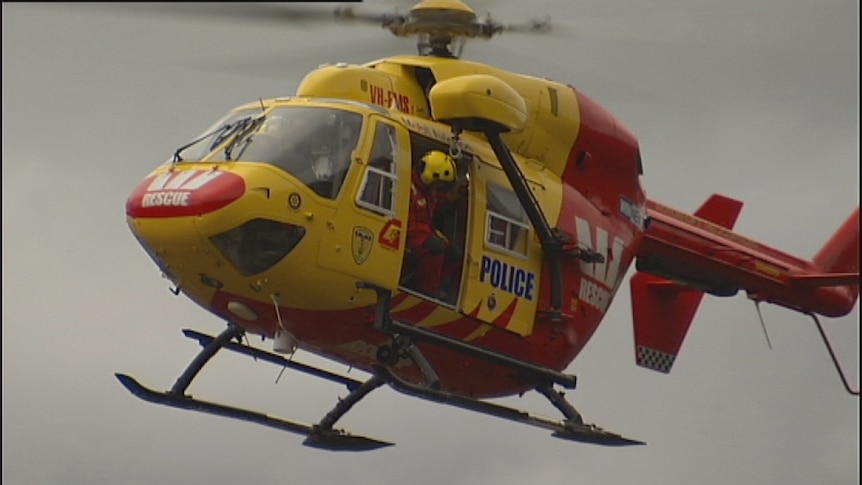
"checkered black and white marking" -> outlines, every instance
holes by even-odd
[[[637,365],[664,373],[669,373],[674,362],[676,356],[671,354],[654,349],[642,346],[637,346],[636,351],[636,361]]]

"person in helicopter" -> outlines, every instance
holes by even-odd
[[[427,295],[449,301],[453,295],[441,295],[441,283],[456,271],[461,258],[461,250],[450,242],[449,238],[435,226],[435,214],[443,208],[456,203],[462,196],[461,184],[457,183],[458,174],[455,162],[449,155],[437,150],[431,150],[421,158],[412,175],[411,202],[407,230],[407,248],[416,264],[415,289]]]
[[[340,113],[333,110],[319,108],[295,109],[281,111],[277,110],[267,116],[262,126],[252,137],[245,154],[255,160],[269,162],[281,168],[296,177],[319,195],[328,198],[335,198],[343,182],[344,177],[350,164],[350,157],[358,142],[359,130],[361,126],[361,117],[353,113]]]
[[[354,120],[352,116],[344,116],[334,113],[328,113],[311,139],[311,169],[316,180],[309,185],[319,194],[329,198],[335,198],[343,182],[350,163],[350,157],[358,142],[360,120]]]

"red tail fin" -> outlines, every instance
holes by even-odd
[[[718,194],[713,194],[708,198],[694,214],[696,216],[700,218],[716,224],[727,229],[733,228],[744,203]]]
[[[859,295],[859,208],[857,207],[812,260],[813,272],[805,274],[798,274],[790,276],[790,283],[798,287],[835,287],[836,303],[836,315],[844,314],[852,310]]]
[[[702,292],[647,273],[638,272],[630,279],[636,358],[637,365],[665,373],[669,373],[703,296]],[[733,227],[742,208],[742,202],[719,195],[714,194],[695,212],[695,216],[729,229]]]
[[[854,273],[859,273],[859,208],[857,207],[814,258],[813,262],[817,268],[825,272]]]

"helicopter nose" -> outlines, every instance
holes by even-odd
[[[193,169],[189,170],[172,170],[166,173],[154,174],[146,178],[133,190],[126,203],[126,215],[135,218],[158,218],[200,215],[217,210],[240,198],[245,193],[245,180],[240,176],[231,172],[214,169]]]

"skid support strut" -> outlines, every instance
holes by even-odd
[[[226,329],[206,345],[202,349],[179,377],[168,393],[177,396],[182,396],[193,380],[202,369],[207,362],[222,348],[233,339],[238,339],[245,333],[242,329],[233,323],[229,323]]]
[[[317,448],[328,449],[332,449],[333,445],[338,446],[342,446],[346,445],[344,433],[333,429],[335,422],[347,413],[354,405],[371,392],[385,383],[384,379],[376,375],[374,375],[352,391],[337,403],[335,407],[330,411],[316,424],[312,426],[313,432],[309,434],[303,442],[304,445]]]
[[[305,436],[304,445],[335,451],[359,451],[370,450],[392,445],[392,443],[355,435],[332,428],[336,421],[365,396],[385,382],[381,377],[375,376],[364,382],[314,367],[290,361],[278,355],[231,341],[243,335],[243,330],[233,323],[216,338],[189,330],[182,332],[188,337],[197,341],[203,347],[168,391],[160,392],[145,387],[132,377],[118,372],[115,376],[133,395],[151,403],[246,421]],[[334,382],[346,385],[350,391],[318,424],[310,425],[287,420],[250,410],[198,399],[186,394],[188,387],[209,360],[222,348]]]
[[[578,425],[583,425],[584,423],[581,414],[566,400],[562,391],[558,392],[548,385],[536,386],[536,390],[547,398],[565,417],[566,421]]]
[[[404,356],[409,357],[419,369],[423,376],[428,387],[434,389],[440,389],[440,379],[436,372],[416,345],[413,337],[402,335],[393,328],[393,321],[390,316],[391,290],[374,285],[365,281],[356,283],[358,288],[373,289],[376,293],[377,301],[375,311],[374,328],[389,335],[392,340],[391,345],[380,347],[377,354],[377,360],[383,364],[395,364]]]
[[[643,442],[623,437],[592,424],[585,424],[581,414],[565,398],[563,392],[554,390],[554,383],[573,390],[577,383],[576,376],[562,373],[549,368],[525,361],[439,333],[392,319],[389,313],[391,294],[389,290],[364,282],[357,285],[362,288],[374,289],[377,294],[375,328],[389,335],[393,341],[391,346],[380,347],[386,352],[377,351],[380,364],[374,367],[375,374],[397,391],[419,398],[533,426],[551,430],[552,436],[568,440],[610,446],[624,446],[645,444]],[[430,364],[412,343],[420,341],[457,352],[463,355],[499,365],[515,371],[551,402],[564,416],[564,420],[555,420],[531,414],[525,411],[462,395],[448,392],[440,385],[440,381]],[[404,380],[392,371],[391,366],[404,356],[402,349],[406,346],[406,353],[421,370],[426,380],[426,385],[420,386]],[[412,348],[416,353],[409,353]]]

